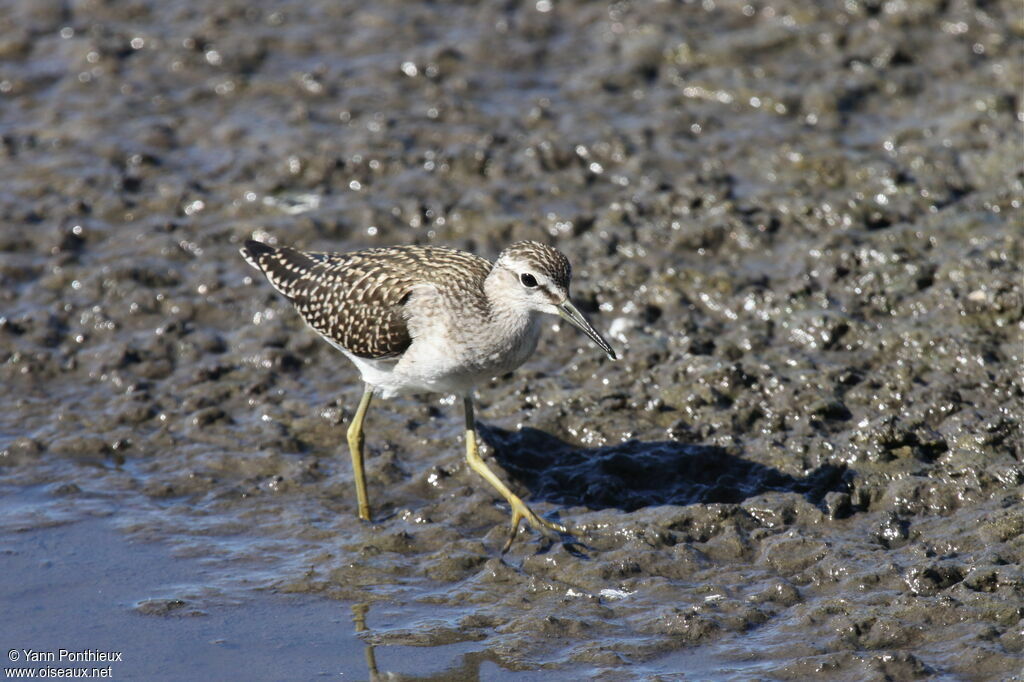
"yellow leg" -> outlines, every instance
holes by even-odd
[[[464,399],[466,430],[465,435],[467,451],[466,455],[469,466],[491,484],[505,499],[512,506],[512,511],[510,535],[502,550],[504,554],[509,548],[517,533],[520,522],[524,519],[537,530],[543,533],[550,531],[561,533],[569,533],[565,526],[551,522],[538,516],[495,475],[487,466],[479,454],[476,439],[473,402],[471,397],[467,396]]]
[[[355,480],[358,504],[358,514],[360,518],[367,521],[371,520],[365,481],[363,462],[363,448],[364,444],[363,427],[365,416],[373,395],[371,387],[366,386],[358,407],[347,432],[347,436]]]

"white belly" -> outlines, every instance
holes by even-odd
[[[492,346],[468,341],[454,341],[441,334],[429,334],[416,338],[401,357],[381,360],[360,358],[340,348],[360,371],[363,381],[376,389],[377,394],[384,398],[417,393],[434,393],[466,395],[479,383],[511,371],[527,360],[535,349],[539,335],[539,322],[533,320],[520,334],[505,338],[505,343]]]

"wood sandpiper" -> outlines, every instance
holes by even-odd
[[[267,277],[271,284],[294,304],[300,315],[316,332],[355,363],[364,383],[364,391],[347,433],[354,474],[360,519],[371,520],[363,467],[363,422],[372,398],[423,392],[461,395],[464,402],[467,464],[487,481],[511,504],[511,531],[502,551],[508,551],[523,519],[541,533],[569,533],[565,527],[537,515],[494,474],[478,453],[472,393],[474,385],[517,368],[532,355],[539,339],[541,312],[558,315],[585,333],[614,361],[616,353],[569,300],[571,269],[568,259],[558,250],[533,241],[521,241],[506,248],[495,262],[469,253],[433,246],[402,246],[345,253],[313,253],[247,240],[240,253]]]

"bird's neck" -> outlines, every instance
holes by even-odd
[[[487,314],[485,324],[516,330],[525,329],[536,316],[534,312],[523,306],[520,300],[508,294],[515,285],[514,276],[509,273],[493,269],[484,282],[483,288],[487,302]]]
[[[512,274],[493,271],[484,282],[484,290],[487,300],[488,313],[483,323],[488,327],[486,337],[493,340],[499,345],[504,346],[506,351],[511,348],[516,348],[531,354],[536,344],[540,329],[540,313],[523,306],[521,299],[509,295],[510,289],[519,285]]]

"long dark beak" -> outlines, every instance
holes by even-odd
[[[612,348],[608,343],[592,326],[571,302],[567,299],[565,302],[557,306],[559,316],[579,329],[597,344],[608,356],[612,360],[616,360],[617,356]]]

